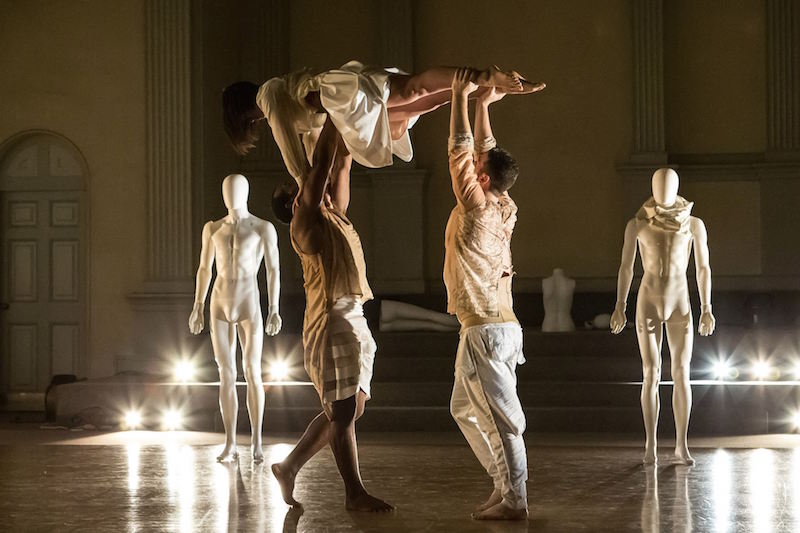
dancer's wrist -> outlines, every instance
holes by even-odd
[[[204,303],[202,302],[198,302],[196,301],[193,305],[193,309],[196,310],[203,310],[204,308]]]
[[[627,303],[623,301],[617,301],[615,305],[615,310],[625,312],[627,307]]]

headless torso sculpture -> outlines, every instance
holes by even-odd
[[[545,315],[542,326],[542,332],[567,332],[576,330],[571,315],[572,300],[575,287],[575,280],[566,277],[562,269],[556,268],[551,276],[542,280],[543,300]]]
[[[246,208],[250,185],[244,176],[236,174],[225,177],[222,184],[223,198],[229,214],[221,220],[207,222],[203,228],[201,257],[196,280],[195,303],[188,323],[192,334],[199,334],[203,328],[205,300],[211,279],[211,267],[216,264],[217,274],[212,291],[210,306],[210,329],[213,348],[220,375],[220,405],[227,442],[217,461],[233,460],[238,457],[235,440],[237,426],[238,400],[236,389],[236,343],[238,337],[242,350],[243,369],[247,383],[247,404],[252,434],[251,440],[253,461],[262,462],[261,434],[264,404],[264,394],[261,371],[261,361],[263,345],[263,331],[272,336],[279,332],[282,324],[278,309],[280,287],[279,260],[276,231],[271,223],[251,215]],[[262,257],[266,266],[269,301],[269,314],[263,330],[259,291],[256,278]]]
[[[692,400],[689,379],[690,363],[693,345],[693,326],[686,272],[692,247],[695,255],[696,274],[701,303],[701,315],[698,328],[701,336],[713,334],[715,322],[711,309],[711,274],[705,224],[698,218],[689,215],[693,204],[677,195],[679,182],[678,174],[673,169],[658,169],[651,178],[653,195],[626,226],[617,290],[617,302],[611,321],[611,330],[616,334],[622,331],[626,323],[626,302],[632,279],[637,245],[641,255],[644,272],[637,298],[635,323],[643,367],[641,403],[646,434],[646,449],[643,462],[649,464],[657,463],[656,434],[660,406],[659,387],[661,372],[661,350],[664,328],[671,356],[671,370],[674,383],[673,403],[676,431],[675,461],[684,464],[695,463],[688,451],[687,433]]]

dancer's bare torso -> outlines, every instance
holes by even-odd
[[[667,231],[649,224],[643,220],[635,220],[637,241],[644,271],[637,299],[637,319],[641,318],[665,322],[691,319],[688,284],[686,274],[698,219],[690,217],[687,223],[689,231]]]
[[[211,242],[213,246],[217,273],[211,296],[211,318],[233,323],[249,319],[261,321],[261,313],[257,283],[257,274],[265,253],[264,235],[267,228],[267,222],[251,215],[246,218],[235,221],[227,217],[211,223]]]

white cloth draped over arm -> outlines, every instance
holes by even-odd
[[[271,128],[273,137],[278,146],[287,169],[292,176],[300,183],[302,177],[309,169],[305,148],[295,125],[295,118],[296,108],[299,104],[294,100],[287,87],[285,80],[278,78],[269,79],[260,89],[257,98],[257,102],[264,114]]]

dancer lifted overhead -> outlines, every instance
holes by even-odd
[[[226,133],[235,150],[244,156],[258,139],[259,120],[267,119],[289,173],[298,181],[306,174],[327,112],[340,133],[348,150],[357,163],[373,168],[392,165],[392,154],[408,162],[414,154],[407,131],[420,116],[449,102],[450,84],[456,69],[449,67],[435,67],[414,75],[405,74],[396,69],[366,66],[353,60],[338,69],[316,72],[310,69],[304,69],[271,79],[260,86],[248,81],[235,82],[223,91],[223,116]],[[470,80],[485,89],[495,86],[506,92],[523,94],[542,90],[546,85],[529,82],[515,72],[504,72],[495,66],[484,70],[468,69]]]
[[[324,123],[314,154],[313,161],[294,202],[292,212],[279,214],[279,219],[291,218],[290,237],[302,264],[306,301],[303,329],[304,365],[321,399],[323,410],[311,423],[291,453],[280,463],[272,464],[272,470],[280,484],[284,500],[290,505],[299,506],[293,495],[295,477],[304,464],[329,443],[345,486],[345,506],[350,511],[391,511],[393,506],[367,493],[360,476],[354,423],[363,413],[366,401],[370,395],[370,384],[376,347],[362,310],[362,303],[373,298],[367,281],[365,261],[359,237],[346,215],[350,197],[350,169],[352,160],[330,117]],[[281,211],[287,204],[284,198],[274,203],[274,209]]]
[[[453,79],[449,150],[449,167],[457,205],[452,211],[446,227],[444,277],[448,295],[448,312],[456,315],[461,325],[460,339],[455,361],[455,381],[451,399],[451,413],[479,461],[493,480],[494,490],[486,502],[478,507],[472,517],[482,520],[522,520],[528,517],[526,492],[527,468],[526,450],[522,436],[525,429],[525,418],[516,390],[516,365],[524,362],[522,350],[522,330],[513,312],[511,290],[512,268],[510,242],[516,219],[517,207],[506,191],[515,183],[518,173],[517,163],[508,152],[496,147],[489,120],[488,108],[491,103],[502,98],[505,94],[493,88],[478,97],[475,115],[475,140],[471,132],[467,107],[469,94],[477,89],[467,70],[459,70]]]

